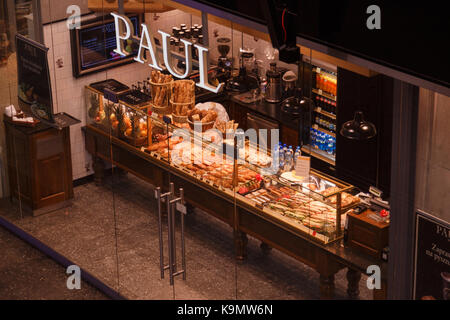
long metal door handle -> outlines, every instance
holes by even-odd
[[[184,218],[185,212],[180,212],[181,214],[181,240],[182,260],[183,280],[186,280],[186,264],[185,245],[185,223]],[[183,206],[184,204],[184,189],[180,187],[180,202]]]
[[[165,278],[164,277],[164,262],[163,241],[162,221],[161,202],[161,188],[157,187],[155,191],[155,197],[157,201],[158,213],[158,231],[159,237],[160,257],[160,265],[161,279]]]

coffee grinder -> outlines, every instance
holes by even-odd
[[[240,63],[239,74],[231,79],[227,83],[227,90],[241,93],[245,92],[259,89],[259,81],[257,75],[253,72],[252,68],[254,67],[255,63],[254,49],[248,48],[240,48]]]
[[[230,50],[230,42],[231,42],[230,38],[225,37],[221,37],[217,39],[218,50],[220,54],[219,58],[218,59],[218,70],[219,68],[218,77],[220,82],[224,82],[230,78],[232,73],[232,60],[227,57],[228,54]]]

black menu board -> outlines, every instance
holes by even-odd
[[[39,119],[43,119],[53,123],[53,112],[52,95],[47,56],[48,48],[40,44],[21,35],[17,34],[16,37],[18,80],[18,88],[19,106],[26,114],[31,112]]]
[[[450,224],[418,211],[416,222],[415,285],[414,295],[415,299],[427,299],[450,300]]]
[[[127,57],[123,57],[113,51],[116,49],[116,35],[113,17],[111,15],[97,18],[83,22],[80,28],[71,30],[71,42],[73,73],[74,77],[79,77],[91,73],[132,62],[138,51],[139,44],[131,40],[127,40],[124,49],[130,53]],[[127,15],[135,28],[131,31],[135,35],[139,35],[140,25],[140,15]]]
[[[152,98],[148,95],[138,90],[133,90],[119,96],[119,100],[120,100],[132,106],[142,106],[149,103],[151,99]]]

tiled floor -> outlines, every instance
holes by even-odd
[[[72,207],[37,217],[32,217],[23,213],[22,219],[16,207],[12,209],[9,201],[3,201],[0,206],[0,213],[48,245],[87,270],[126,297],[132,299],[313,299],[319,299],[319,275],[314,270],[275,250],[266,255],[259,248],[260,242],[250,237],[248,247],[248,260],[238,264],[234,258],[234,248],[231,228],[206,214],[198,210],[186,217],[186,235],[187,279],[176,278],[174,287],[169,285],[168,272],[165,278],[160,280],[158,231],[157,216],[152,186],[128,174],[119,176],[108,177],[104,186],[96,186],[93,182],[74,188],[75,197]],[[336,299],[347,299],[345,269],[336,274]],[[366,279],[363,275],[360,283],[361,299],[371,299],[371,292],[365,287]],[[178,242],[178,259],[180,256],[180,247]],[[168,235],[164,229],[165,240]],[[167,262],[167,247],[165,256]]]

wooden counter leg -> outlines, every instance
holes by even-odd
[[[351,299],[358,299],[359,297],[359,284],[361,277],[361,272],[348,268],[347,274],[346,275],[348,283],[347,290],[348,297]]]
[[[236,231],[234,235],[235,246],[236,252],[236,258],[241,261],[246,259],[247,257],[247,247],[248,239],[247,234],[240,231]]]
[[[333,299],[334,297],[335,284],[334,283],[334,274],[332,275],[325,276],[321,274],[320,277],[320,298],[323,299]]]
[[[272,248],[273,247],[271,247],[267,244],[263,242],[261,242],[260,247],[261,251],[262,249],[263,254],[269,254],[271,252]]]
[[[103,183],[103,179],[105,175],[105,165],[103,160],[95,156],[93,164],[94,176],[94,180],[96,185],[100,185]]]

